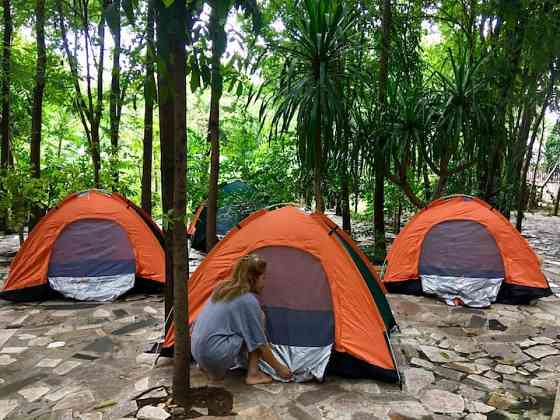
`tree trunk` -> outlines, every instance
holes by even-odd
[[[524,213],[529,198],[527,188],[527,176],[532,156],[534,144],[540,124],[544,119],[545,113],[546,113],[556,80],[556,74],[557,74],[552,65],[551,66],[551,74],[548,87],[542,106],[541,111],[534,124],[532,133],[528,146],[525,140],[526,157],[522,171],[520,175],[518,199],[517,206],[516,227],[519,232],[521,232]]]
[[[560,186],[559,186],[556,197],[554,203],[554,213],[553,211],[554,216],[558,216],[559,209],[560,205]]]
[[[350,207],[349,176],[345,165],[344,173],[342,179],[341,198],[342,206],[342,212],[343,230],[350,234],[351,234],[351,220]]]
[[[94,169],[94,180],[96,188],[101,188],[100,175],[101,166],[100,149],[100,127],[103,111],[103,75],[104,67],[105,45],[105,20],[103,15],[100,20],[98,28],[99,46],[97,76],[97,96],[95,108],[92,112],[93,115],[92,128],[91,150]],[[104,8],[108,0],[103,0]]]
[[[432,201],[440,198],[445,194],[448,177],[447,170],[447,163],[446,166],[440,168],[441,172],[439,176],[438,181],[436,188],[432,197]]]
[[[375,167],[374,215],[375,245],[375,250],[374,252],[376,260],[381,261],[385,260],[386,256],[385,224],[384,209],[385,204],[384,202],[385,162],[384,150],[386,141],[385,135],[382,131],[379,141],[379,144],[376,146],[374,163]],[[391,24],[391,0],[383,0],[383,4],[381,28],[381,49],[379,63],[379,83],[378,100],[380,105],[381,115],[381,120],[383,122],[386,103],[386,96],[388,77],[388,67]]]
[[[44,33],[45,19],[45,0],[36,0],[36,6],[35,10],[36,20],[36,34],[37,54],[35,84],[33,95],[32,120],[32,128],[30,148],[31,172],[32,177],[40,179],[40,164],[41,152],[40,154],[42,127],[42,115],[43,97],[45,85],[46,59],[45,32]],[[29,227],[30,232],[41,216],[42,210],[39,206],[34,206],[31,211],[31,219]]]
[[[226,41],[226,35],[224,30],[225,18],[220,13],[224,7],[218,7],[215,0],[210,2],[212,9],[210,17],[210,36],[212,40],[211,79],[211,90],[210,109],[208,125],[208,140],[211,146],[211,158],[207,206],[206,237],[206,249],[208,253],[214,247],[217,242],[216,221],[217,217],[218,201],[219,168],[220,150],[219,136],[220,126],[220,102],[223,86],[220,60],[225,49]]]
[[[402,214],[403,208],[401,199],[399,197],[398,203],[398,207],[396,220],[395,227],[395,234],[397,235],[400,233],[401,225]]]
[[[190,386],[190,337],[187,326],[188,302],[188,295],[186,286],[189,274],[187,269],[188,251],[185,232],[186,208],[186,6],[184,2],[174,1],[177,6],[176,17],[182,29],[177,31],[177,36],[172,43],[172,75],[174,87],[174,151],[175,157],[174,196],[173,256],[174,295],[174,323],[176,327],[174,354],[173,396],[178,403],[186,407],[188,402],[187,393]]]
[[[13,25],[11,11],[11,0],[3,0],[3,24],[4,28],[3,41],[2,68],[2,117],[1,124],[2,146],[0,156],[0,167],[5,168],[9,167],[12,160],[11,155],[10,122],[10,109],[11,61],[11,49]]]
[[[111,29],[114,44],[113,53],[113,61],[110,100],[110,114],[111,160],[111,168],[113,183],[112,190],[118,189],[118,182],[119,178],[118,165],[119,161],[118,152],[120,117],[120,99],[121,95],[120,80],[120,64],[121,42],[121,25],[120,8],[121,0],[113,0],[112,5],[115,10],[114,14],[116,18],[113,27]]]
[[[322,121],[320,111],[321,107],[319,103],[318,109],[315,133],[314,150],[315,157],[314,162],[314,193],[316,209],[314,210],[320,213],[324,213],[325,207],[322,191],[322,148],[322,129],[321,125]]]
[[[85,37],[87,104],[81,90],[81,77],[78,71],[78,62],[76,56],[76,52],[78,41],[78,31],[75,31],[75,39],[74,52],[71,51],[68,40],[66,26],[63,18],[68,14],[63,10],[62,0],[56,0],[55,5],[57,9],[59,29],[60,29],[63,47],[67,57],[69,64],[76,95],[76,107],[88,141],[94,172],[94,184],[96,188],[100,188],[100,144],[99,129],[103,107],[103,76],[105,20],[104,16],[101,17],[98,25],[99,47],[97,74],[97,101],[94,108],[91,84],[89,61],[89,21],[86,8],[82,17],[83,29]],[[107,0],[103,0],[103,8],[105,8]]]
[[[145,105],[144,120],[143,157],[142,189],[141,200],[142,207],[150,216],[152,212],[152,197],[151,193],[152,181],[152,165],[153,143],[153,114],[154,98],[156,89],[154,75],[154,9],[151,1],[148,1],[148,10],[146,34],[147,42],[146,67],[146,74],[144,84],[144,101]]]
[[[540,163],[542,152],[544,137],[545,125],[543,120],[543,126],[539,143],[538,153],[534,171],[531,183],[531,186],[529,194],[529,198],[536,197],[536,180]],[[539,201],[535,199],[534,207],[538,207]]]
[[[186,265],[188,258],[185,230],[186,204],[186,56],[186,3],[181,1],[176,1],[169,7],[165,7],[160,0],[157,3],[158,63],[158,79],[160,83],[160,97],[164,96],[166,100],[165,104],[172,113],[172,124],[166,131],[165,136],[160,137],[161,147],[166,149],[172,156],[173,183],[171,189],[173,212],[171,230],[171,242],[172,260],[173,273],[175,342],[174,352],[173,398],[179,404],[185,407],[188,402],[188,391],[190,384],[190,340],[187,329],[188,297],[186,289],[187,272]],[[162,171],[162,187],[169,179],[164,180]],[[160,77],[164,71],[168,71],[165,77]],[[162,111],[160,109],[160,124]]]
[[[211,99],[211,106],[209,120],[209,139],[211,147],[211,157],[207,207],[206,238],[206,251],[208,252],[214,247],[217,242],[217,230],[216,226],[217,220],[218,196],[219,164],[220,151],[219,136],[219,101],[215,92],[214,88],[212,88]],[[216,77],[214,70],[212,73],[212,80]]]
[[[429,203],[431,195],[431,187],[428,170],[428,166],[425,162],[422,167],[423,184],[424,196],[424,202]]]
[[[165,319],[167,320],[173,307],[174,297],[173,254],[172,250],[173,238],[173,231],[169,219],[173,209],[174,202],[173,197],[175,172],[174,139],[174,113],[172,81],[169,74],[170,68],[170,23],[174,22],[173,15],[161,4],[161,0],[157,0],[158,7],[156,11],[157,51],[158,58],[157,65],[158,98],[160,142],[160,170],[164,241],[166,261],[165,306]],[[165,327],[166,333],[171,323],[166,323]]]
[[[495,114],[492,124],[495,128],[496,138],[488,159],[487,173],[484,177],[487,181],[485,188],[484,196],[485,200],[495,207],[501,208],[498,198],[498,194],[504,151],[506,140],[506,114],[510,101],[513,90],[511,87],[520,70],[520,64],[522,52],[521,46],[525,35],[525,29],[527,18],[524,12],[520,8],[520,3],[515,7],[519,7],[516,11],[519,18],[516,26],[508,31],[504,37],[505,47],[505,56],[509,57],[508,64],[502,86]],[[503,19],[501,15],[497,17],[498,22],[494,34],[497,41]]]

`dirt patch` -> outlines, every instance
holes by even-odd
[[[165,396],[141,398],[146,392],[135,398],[139,409],[148,405],[156,406],[161,404],[165,404],[165,409],[173,415],[170,419],[177,420],[191,419],[201,417],[205,415],[212,416],[229,416],[236,414],[232,412],[233,406],[233,396],[230,392],[223,388],[209,387],[192,388],[188,391],[187,400],[187,408],[184,414],[174,414],[173,410],[179,406],[174,403],[170,395],[170,390],[166,387],[160,387],[166,391],[167,395]]]

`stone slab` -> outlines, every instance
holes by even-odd
[[[459,414],[463,412],[465,408],[464,398],[451,392],[435,389],[423,392],[421,399],[422,403],[430,410],[435,413],[444,414]]]
[[[424,354],[431,362],[438,363],[444,363],[456,361],[462,361],[467,360],[463,357],[451,350],[443,350],[439,348],[431,346],[420,346],[420,349]]]
[[[537,345],[524,350],[527,354],[534,358],[539,359],[549,356],[555,355],[560,353],[558,349],[549,345]]]
[[[504,387],[502,383],[495,380],[478,375],[470,374],[472,375],[468,375],[464,382],[469,385],[471,385],[475,387],[485,389],[490,391]]]
[[[0,402],[0,420],[4,420],[18,405],[18,404],[17,400],[11,399],[1,399]]]

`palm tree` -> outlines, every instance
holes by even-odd
[[[323,161],[333,144],[333,130],[335,126],[342,128],[345,109],[341,87],[348,84],[344,82],[349,79],[355,82],[363,77],[359,74],[359,68],[347,60],[357,38],[357,13],[349,10],[344,1],[314,0],[297,0],[288,4],[291,11],[286,19],[286,37],[283,43],[274,47],[276,51],[283,60],[282,67],[278,77],[267,83],[272,87],[272,94],[263,101],[263,108],[273,107],[274,112],[272,118],[272,129],[274,133],[287,131],[295,116],[300,155],[304,168],[313,168],[313,182],[316,210],[323,213],[325,207],[322,190]]]

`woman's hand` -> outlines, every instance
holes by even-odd
[[[291,379],[293,375],[290,369],[274,357],[270,344],[264,344],[260,349],[261,354],[261,358],[273,368],[280,378],[287,380]]]
[[[292,378],[293,374],[289,368],[284,365],[280,363],[279,363],[275,370],[279,377],[280,377],[287,380]]]

